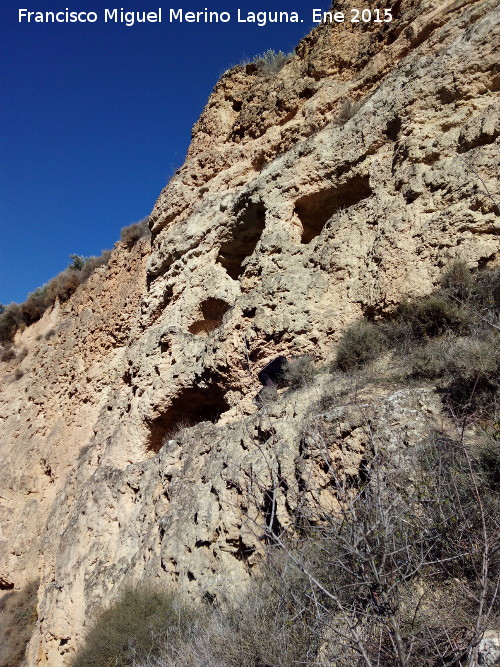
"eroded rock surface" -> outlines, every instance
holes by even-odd
[[[473,269],[498,262],[499,211],[496,176],[499,143],[497,58],[499,11],[494,0],[434,2],[392,2],[395,21],[384,26],[320,26],[300,43],[293,58],[278,72],[266,74],[251,65],[230,70],[221,78],[196,126],[185,164],[160,195],[152,214],[152,246],[144,239],[131,249],[118,243],[108,267],[100,269],[73,296],[16,337],[16,348],[28,353],[1,365],[0,417],[2,468],[0,555],[0,587],[7,592],[39,579],[38,622],[28,650],[28,665],[67,665],[96,607],[113,596],[126,579],[161,578],[198,597],[244,585],[258,561],[262,522],[266,520],[277,465],[290,488],[275,495],[274,518],[284,526],[292,519],[297,478],[327,502],[329,492],[315,454],[313,433],[322,433],[351,475],[356,475],[366,442],[356,403],[323,413],[315,405],[317,386],[258,411],[254,401],[258,372],[273,356],[310,354],[322,365],[332,359],[341,331],[361,314],[376,316],[400,302],[404,295],[430,292],[449,261],[463,257]],[[422,437],[437,411],[434,395],[410,396],[387,393],[378,397],[379,430],[403,447]],[[309,450],[299,471],[296,460],[301,441]]]

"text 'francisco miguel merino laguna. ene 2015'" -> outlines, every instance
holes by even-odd
[[[348,21],[355,23],[384,23],[392,20],[391,9],[351,9],[351,16],[339,11],[327,12],[313,7],[305,18],[300,16],[298,12],[292,11],[244,11],[237,9],[233,12],[224,11],[220,12],[206,9],[199,11],[192,11],[179,8],[173,8],[165,9],[160,7],[154,11],[128,11],[121,8],[110,9],[106,8],[100,13],[93,11],[74,11],[68,8],[60,11],[33,11],[23,8],[18,9],[18,23],[94,23],[98,22],[122,24],[128,27],[145,23],[183,23],[187,24],[200,23],[229,23],[233,21],[238,23],[253,24],[261,27],[274,23],[304,23],[305,21],[315,23],[341,23]]]

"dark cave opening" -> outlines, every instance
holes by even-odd
[[[221,325],[224,314],[230,309],[230,305],[222,299],[214,298],[209,298],[203,302],[200,307],[202,318],[195,321],[189,328],[189,332],[196,335],[206,335],[211,331],[217,328]]]
[[[217,262],[225,268],[229,276],[234,280],[238,280],[246,268],[242,265],[246,258],[252,255],[260,239],[265,226],[266,208],[262,202],[257,202],[245,201],[240,210],[242,211],[237,217],[236,223],[232,226],[229,232],[228,238],[222,242],[219,251]]]
[[[164,413],[153,419],[148,423],[150,434],[147,449],[156,453],[160,450],[167,438],[173,437],[178,430],[184,427],[193,426],[204,421],[217,422],[221,414],[227,411],[230,407],[224,397],[224,393],[220,387],[212,386],[208,388],[191,387],[182,389]]]
[[[303,229],[301,242],[306,245],[320,234],[328,220],[341,208],[348,208],[355,205],[372,194],[368,176],[356,176],[344,184],[325,189],[305,196],[296,201],[295,210],[302,224]]]
[[[0,577],[0,590],[9,591],[14,589],[14,583],[11,582],[7,580],[2,577]]]

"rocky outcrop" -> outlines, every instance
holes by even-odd
[[[251,64],[224,73],[195,128],[186,162],[161,194],[151,214],[152,242],[143,239],[131,249],[117,243],[108,267],[99,269],[63,306],[58,304],[38,322],[16,336],[15,345],[27,355],[1,364],[0,422],[3,469],[0,557],[2,589],[11,590],[40,577],[37,626],[29,647],[28,665],[64,665],[72,654],[95,607],[113,595],[125,579],[161,578],[196,596],[216,596],[221,590],[243,585],[259,558],[259,528],[267,513],[274,465],[287,472],[290,491],[276,497],[275,518],[285,526],[293,510],[297,447],[308,418],[333,430],[329,437],[355,475],[364,448],[363,430],[353,414],[324,417],[314,405],[315,387],[261,412],[254,403],[258,372],[273,356],[311,354],[322,365],[332,359],[341,331],[360,315],[377,316],[392,308],[404,295],[430,292],[447,262],[460,257],[475,269],[497,263],[499,222],[495,170],[499,139],[496,51],[499,12],[492,0],[433,3],[392,2],[395,21],[386,25],[320,26],[300,43],[294,56],[278,72],[268,73]],[[390,393],[378,397],[382,431],[401,440],[396,424],[413,433],[404,442],[418,441],[435,413],[435,398],[422,394],[418,418],[409,399]],[[328,494],[310,446],[311,493]],[[334,425],[339,419],[349,425],[336,435]]]
[[[99,268],[68,302],[56,305],[41,320],[18,335],[15,344],[16,358],[1,365],[0,419],[2,463],[0,546],[1,571],[0,592],[9,596],[12,607],[16,593],[24,599],[26,590],[37,579],[40,566],[47,554],[41,553],[41,539],[46,534],[45,524],[52,504],[64,487],[67,475],[75,466],[81,453],[94,437],[96,426],[104,417],[108,421],[117,394],[128,388],[123,378],[125,364],[124,359],[131,321],[139,306],[145,280],[145,263],[149,252],[148,241],[144,240],[130,251],[120,245],[115,251],[107,267]],[[0,649],[0,664],[10,664],[4,652],[7,648],[5,642]]]

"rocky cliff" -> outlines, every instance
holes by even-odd
[[[392,0],[393,23],[322,25],[312,31],[280,69],[250,63],[224,73],[194,129],[186,162],[161,193],[151,215],[152,240],[144,238],[131,248],[118,242],[108,265],[98,269],[65,304],[56,303],[39,321],[16,335],[15,346],[24,353],[1,364],[0,418],[2,466],[0,557],[0,586],[7,597],[38,581],[37,620],[28,650],[27,665],[66,665],[78,646],[94,609],[114,596],[122,583],[147,577],[172,583],[191,595],[211,598],[244,585],[259,557],[259,518],[277,465],[290,482],[274,508],[283,526],[293,512],[296,456],[304,421],[310,418],[322,380],[273,407],[259,410],[253,399],[258,389],[257,372],[276,355],[310,355],[324,368],[333,358],[341,332],[359,316],[380,317],[408,295],[428,294],[452,259],[463,258],[472,269],[497,264],[499,230],[496,173],[499,139],[498,6],[494,0],[458,0],[439,3]],[[373,425],[384,437],[412,446],[439,412],[434,394],[421,388],[417,403],[403,390],[378,392]],[[358,417],[348,405],[342,408],[342,430],[331,435],[349,475],[358,472],[365,442]],[[317,464],[310,493],[327,494]]]

